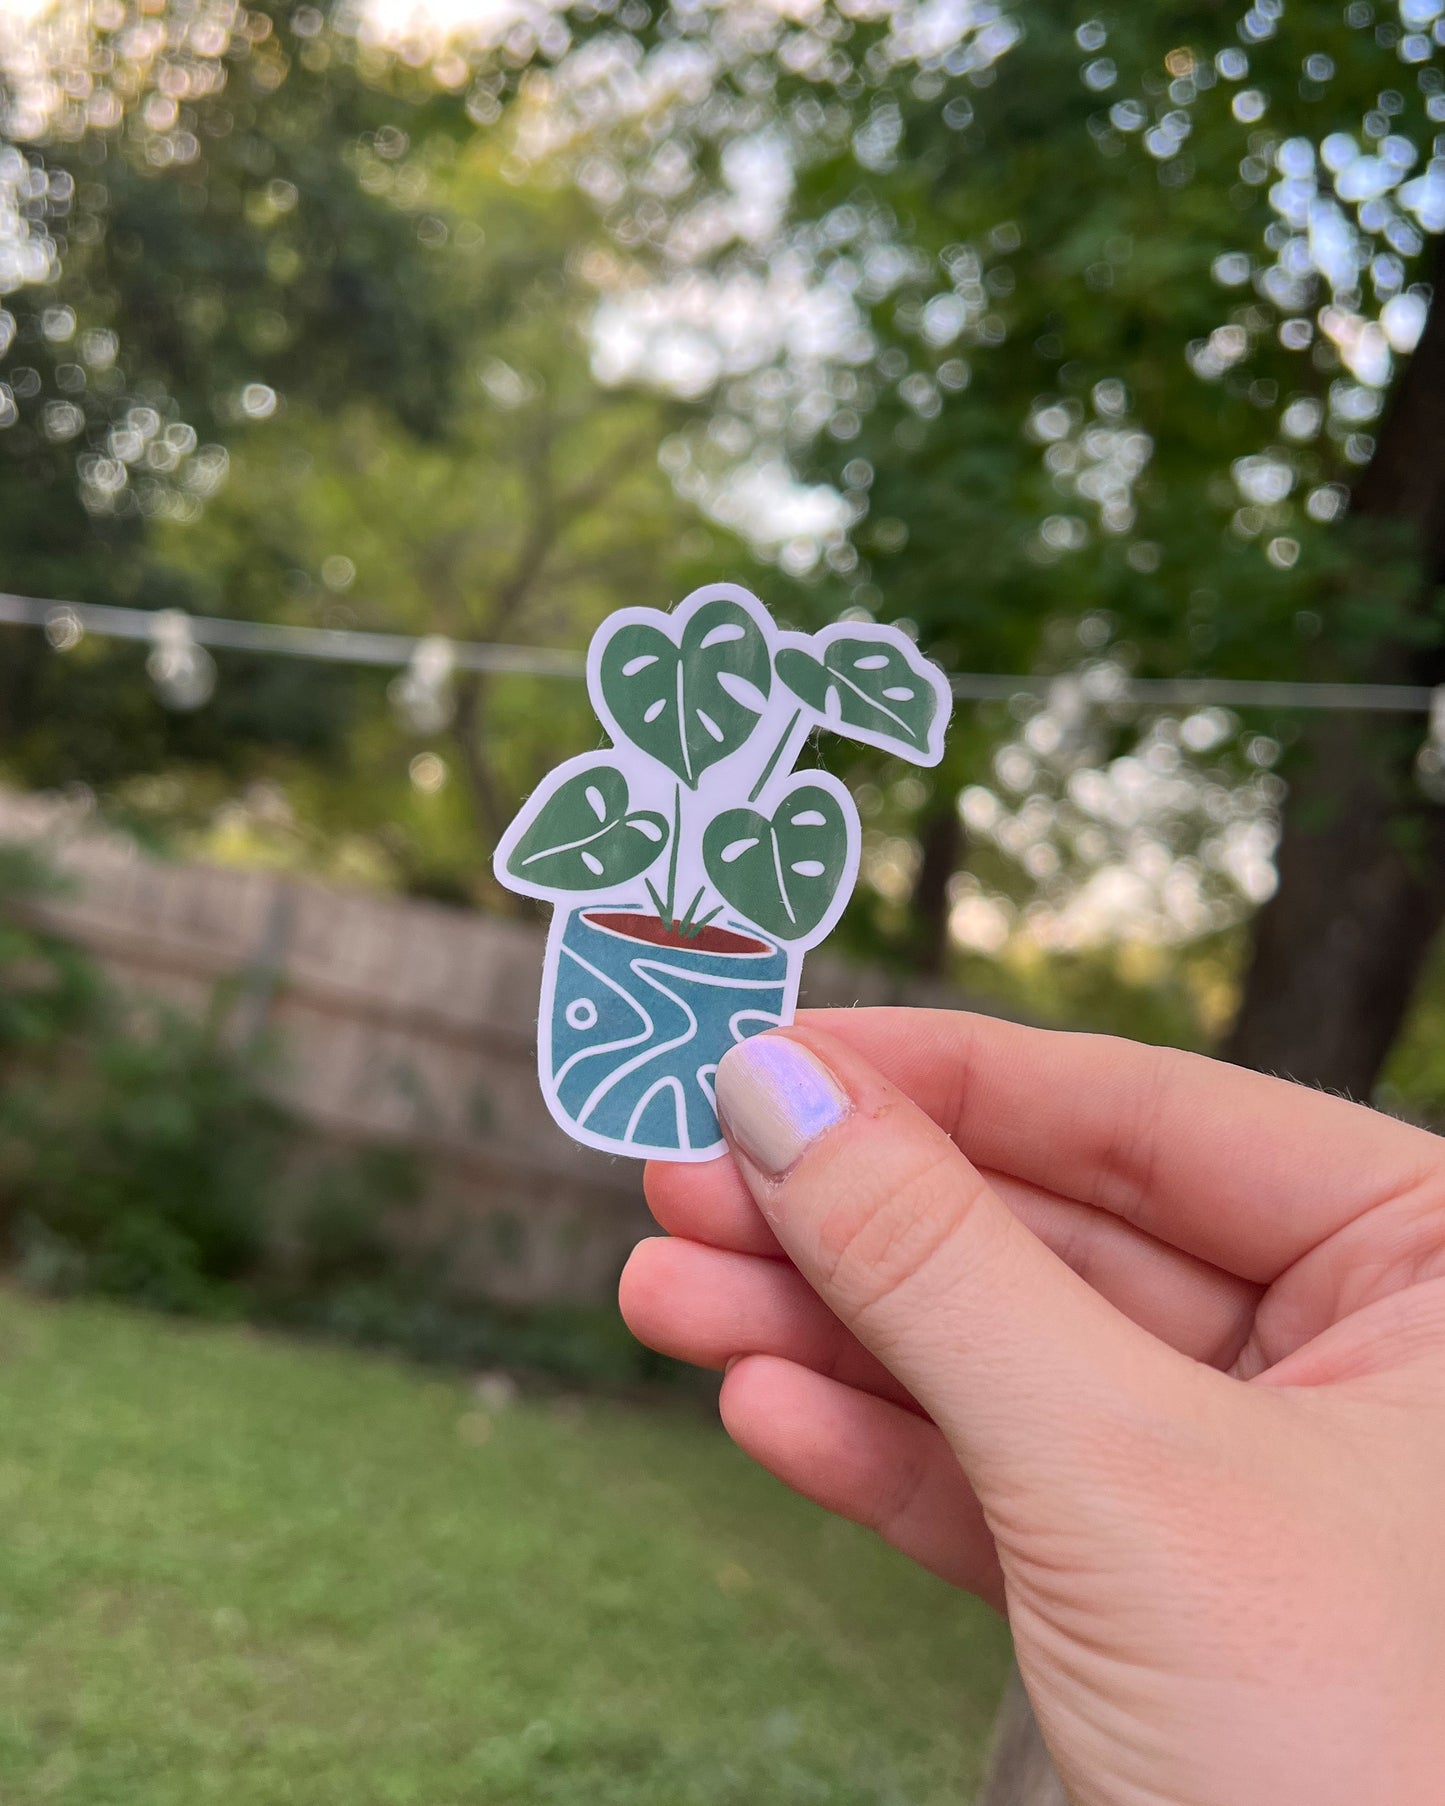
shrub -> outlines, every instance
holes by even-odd
[[[81,950],[33,925],[31,909],[57,882],[29,851],[0,847],[0,1215],[23,1280],[45,1290],[89,1290],[167,1309],[210,1314],[240,1312],[267,1291],[373,1278],[385,1266],[384,1216],[415,1187],[404,1155],[318,1156],[308,1132],[271,1095],[263,1079],[280,1057],[273,1045],[234,1046],[223,994],[203,1016],[122,1002]]]
[[[54,885],[40,865],[0,848],[0,1228],[22,1283],[48,1294],[92,1292],[172,1312],[233,1316],[398,1350],[423,1360],[463,1366],[520,1368],[574,1384],[633,1385],[677,1378],[683,1371],[633,1343],[612,1309],[562,1306],[510,1309],[458,1299],[448,1287],[446,1250],[407,1257],[390,1232],[394,1212],[419,1193],[417,1164],[406,1150],[383,1148],[338,1153],[276,1101],[272,1087],[283,1053],[273,1044],[235,1045],[224,993],[203,1016],[121,1001],[80,950],[27,924],[27,901]]]
[[[104,1011],[62,1068],[19,1079],[0,1103],[0,1189],[14,1201],[22,1272],[175,1310],[212,1311],[229,1307],[235,1290],[264,1266],[273,1213],[294,1131],[283,1111],[262,1094],[252,1074],[220,1044],[214,1023],[160,1010],[122,1025],[113,1009]]]
[[[17,1058],[51,1050],[63,1036],[79,1027],[95,1014],[103,987],[92,962],[75,946],[35,925],[26,915],[26,905],[42,896],[63,891],[65,885],[29,849],[0,843],[0,1079]]]

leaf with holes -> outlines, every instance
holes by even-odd
[[[806,939],[825,921],[849,865],[850,823],[843,803],[833,791],[806,780],[790,791],[770,818],[753,808],[735,808],[719,814],[705,830],[703,845],[704,864],[711,883],[736,911],[776,940],[786,942]]]
[[[898,636],[841,635],[827,640],[819,658],[799,647],[784,647],[777,655],[777,675],[830,729],[894,752],[917,763],[935,764],[940,756],[949,703],[941,673]]]
[[[702,605],[686,619],[679,639],[670,631],[666,615],[656,613],[657,625],[629,619],[613,632],[602,650],[599,670],[602,695],[621,733],[694,789],[703,772],[744,745],[762,714],[772,682],[767,640],[750,613],[734,601],[714,600]]]
[[[595,891],[634,880],[655,862],[668,840],[668,825],[661,815],[647,811],[630,811],[628,781],[620,769],[600,764],[575,774],[539,801],[534,798],[519,820],[520,833],[505,860],[508,875],[530,886],[571,891]],[[527,820],[535,804],[536,815]]]

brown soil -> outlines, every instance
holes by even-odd
[[[773,950],[767,943],[725,928],[708,924],[690,936],[674,931],[655,915],[624,912],[587,911],[584,918],[592,925],[607,929],[631,939],[666,948],[718,954],[764,954]]]

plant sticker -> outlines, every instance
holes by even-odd
[[[567,761],[545,778],[504,833],[493,862],[500,884],[555,906],[544,961],[539,1022],[539,1081],[551,1115],[574,1139],[614,1154],[681,1161],[705,1161],[723,1152],[712,1085],[719,1060],[735,1041],[793,1020],[803,954],[833,929],[856,883],[861,845],[858,812],[846,787],[829,773],[793,770],[809,734],[823,729],[927,767],[940,762],[952,702],[947,680],[898,628],[840,623],[811,636],[780,631],[756,596],[721,582],[698,590],[671,612],[633,606],[613,613],[593,636],[587,659],[588,695],[613,744]]]

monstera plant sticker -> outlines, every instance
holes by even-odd
[[[634,1157],[703,1160],[722,1152],[712,1084],[719,1060],[733,1042],[792,1019],[804,952],[833,928],[857,879],[860,839],[857,810],[846,788],[828,773],[793,771],[808,735],[821,728],[928,766],[939,762],[952,701],[946,680],[899,629],[875,625],[837,625],[810,637],[779,630],[756,597],[732,584],[714,584],[694,593],[672,613],[632,607],[610,615],[592,639],[587,666],[588,695],[613,745],[562,764],[531,796],[500,842],[493,866],[502,885],[555,904],[544,966],[539,1032],[539,1076],[551,1114],[571,1136],[594,1147]]]

